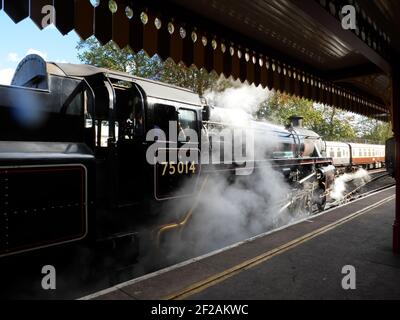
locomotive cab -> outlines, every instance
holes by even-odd
[[[189,129],[200,135],[202,104],[199,97],[188,90],[91,66],[46,62],[38,55],[29,55],[19,64],[11,86],[0,86],[1,101],[0,106],[0,172],[1,186],[10,191],[0,196],[10,200],[1,202],[1,230],[8,230],[0,234],[0,256],[73,242],[121,238],[121,234],[132,236],[149,216],[147,212],[154,212],[162,201],[194,195],[200,166],[192,167],[169,158],[169,153],[183,147],[198,151],[200,142],[185,134]],[[149,131],[156,128],[164,130],[165,141],[158,140],[158,152],[165,150],[168,156],[163,163],[150,164],[146,156],[147,151],[156,141],[147,138]],[[193,181],[188,188],[178,188],[187,180]],[[175,130],[170,128],[170,121],[175,122]]]

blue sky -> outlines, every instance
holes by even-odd
[[[19,62],[25,56],[30,53],[37,53],[41,55],[48,61],[79,63],[77,56],[76,46],[79,40],[79,36],[72,30],[68,35],[64,36],[52,25],[43,30],[39,30],[29,17],[16,25],[3,11],[0,11],[0,34],[2,40],[0,46],[0,84],[9,84],[15,69]]]

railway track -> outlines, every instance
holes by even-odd
[[[369,172],[371,179],[365,181],[349,191],[344,194],[342,198],[331,202],[327,204],[325,209],[328,209],[339,206],[344,204],[366,196],[370,194],[390,187],[395,185],[395,180],[389,176],[389,174],[383,169],[380,169]]]
[[[344,189],[340,194],[340,198],[336,199],[332,198],[335,188],[334,186],[323,193],[316,194],[316,190],[320,187],[314,182],[309,183],[300,187],[294,188],[287,198],[276,204],[273,209],[281,213],[288,210],[291,213],[302,212],[302,215],[307,214],[317,214],[327,209],[335,207],[366,195],[374,191],[374,186],[378,181],[382,181],[386,178],[387,181],[377,187],[376,192],[380,187],[391,186],[394,184],[394,179],[391,179],[385,169],[374,169],[376,170],[371,170],[364,176],[360,178],[353,174],[342,174],[336,177],[336,181],[340,180],[343,177],[348,176],[347,180],[341,181]],[[323,197],[326,198],[326,204],[318,206],[314,203],[319,197]]]

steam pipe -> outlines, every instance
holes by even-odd
[[[311,178],[316,175],[316,172],[313,173],[307,176],[301,180],[300,179],[299,184],[303,184],[303,183]]]

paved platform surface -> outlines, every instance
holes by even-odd
[[[212,254],[121,284],[86,297],[84,299],[274,299],[400,299],[400,257],[392,254],[392,225],[394,218],[394,188],[390,188],[365,198],[327,212],[286,228],[253,239]],[[355,266],[356,276],[356,290],[344,290],[341,285],[344,275],[341,268],[346,265]]]

